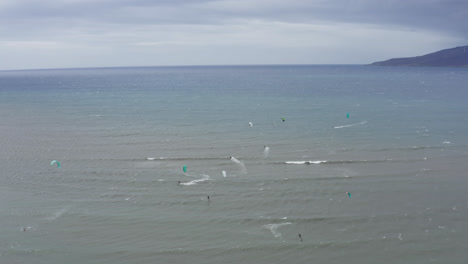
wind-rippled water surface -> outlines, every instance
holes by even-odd
[[[468,142],[467,69],[445,68],[397,68],[354,66],[236,66],[232,67],[164,67],[20,71],[0,72],[0,224],[0,263],[340,263],[466,263],[468,228],[467,174]],[[49,165],[53,159],[59,161],[62,167]]]

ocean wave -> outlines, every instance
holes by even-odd
[[[351,124],[338,126],[333,127],[333,128],[338,129],[344,128],[351,127],[359,125],[362,125],[367,123],[367,121],[361,121],[363,122]]]
[[[159,160],[174,161],[181,161],[200,160],[228,160],[231,158],[226,156],[224,157],[147,157],[146,160],[151,161]],[[135,159],[138,160],[140,159]]]
[[[289,164],[296,165],[313,164],[317,164],[326,163],[329,161],[323,160],[319,160],[315,161],[286,161],[283,163]]]
[[[287,223],[293,223],[298,225],[307,224],[321,223],[334,225],[337,224],[349,225],[366,222],[367,221],[382,221],[384,222],[393,217],[397,217],[401,214],[395,213],[385,213],[387,214],[378,215],[373,217],[357,215],[340,215],[330,216],[320,215],[308,217],[286,217],[291,222],[284,222],[285,218],[283,217],[275,217],[245,218],[233,218],[228,220],[224,219],[221,221],[226,222],[249,224],[259,224],[263,223],[267,220],[272,224],[263,225],[263,227],[269,229],[271,228],[276,229]],[[409,218],[416,218],[419,216],[416,214],[411,214],[405,217]]]
[[[427,159],[394,159],[390,158],[377,160],[369,159],[351,160],[297,160],[275,161],[265,161],[264,159],[254,158],[244,158],[248,163],[257,165],[260,164],[265,164],[278,165],[282,164],[293,165],[323,165],[344,164],[363,163],[406,162],[412,162],[425,160]],[[233,157],[146,157],[145,161],[169,161],[167,162],[176,161],[215,161],[230,160],[240,167],[239,168],[243,174],[247,173],[246,163]],[[415,146],[404,148],[386,148],[376,149],[372,150],[378,152],[382,151],[401,150],[413,150],[436,149],[442,149],[450,146],[420,146],[422,147]],[[99,161],[111,161],[115,160],[124,161],[140,161],[143,159],[139,159],[96,159]]]
[[[293,224],[290,222],[284,222],[286,223],[272,224],[267,224],[263,226],[261,226],[269,230],[273,234],[275,238],[282,238],[282,234],[281,233],[277,231],[279,227],[286,225],[288,225]]]
[[[70,206],[68,206],[64,208],[57,211],[50,216],[46,218],[47,220],[52,221],[57,219],[67,212],[70,208]]]
[[[416,151],[420,150],[437,149],[443,149],[451,147],[453,147],[454,146],[449,146],[445,145],[445,146],[436,145],[434,146],[409,146],[390,148],[384,148],[370,149],[370,151],[380,152],[391,151]]]
[[[190,186],[190,185],[194,185],[198,183],[210,180],[210,179],[209,175],[202,175],[204,176],[200,179],[193,180],[189,182],[185,182],[179,184],[181,185]]]
[[[381,163],[390,162],[388,163],[395,162],[412,162],[425,160],[427,159],[420,159],[402,160],[388,159],[384,159],[382,160],[332,160],[334,161],[326,160],[306,161],[288,161],[280,162],[281,164],[296,165],[310,165],[331,164],[345,164],[364,163]]]
[[[221,259],[225,259],[226,254],[236,254],[240,253],[243,255],[247,254],[252,255],[258,255],[259,252],[274,252],[276,253],[272,256],[267,255],[268,259],[272,259],[271,263],[276,263],[275,258],[279,252],[290,252],[298,249],[298,245],[295,243],[262,243],[253,245],[250,243],[243,243],[242,245],[234,246],[226,246],[219,242],[216,246],[199,248],[194,249],[189,247],[183,248],[166,248],[157,250],[156,253],[161,256],[171,256],[192,255],[203,256],[208,255],[217,256]],[[373,242],[377,242],[381,241],[382,237],[361,238],[333,240],[327,240],[321,241],[314,239],[307,239],[307,234],[303,234],[305,243],[301,249],[308,248],[312,248],[317,249],[333,247],[335,250],[356,248],[356,247],[368,245]],[[156,252],[153,250],[149,253],[142,251],[146,258],[148,254]],[[297,234],[294,234],[294,241],[298,241]],[[116,251],[109,254],[119,253]]]
[[[240,168],[242,173],[245,174],[247,173],[247,170],[245,164],[234,157],[232,157],[231,155],[230,160],[237,164]]]

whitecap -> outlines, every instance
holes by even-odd
[[[285,161],[286,164],[290,164],[299,165],[306,164],[307,161]]]
[[[336,126],[332,128],[339,129],[343,128],[352,127],[358,125],[362,125],[367,123],[367,121],[363,121],[359,123],[357,123],[346,125]]]
[[[323,161],[317,160],[319,161],[309,161],[310,164],[318,164],[325,163],[328,161],[324,160],[321,160]]]
[[[326,163],[328,161],[324,160],[318,160],[316,161],[285,161],[286,164],[298,165],[309,164],[313,164],[317,165],[322,163]]]
[[[165,157],[160,157],[158,158],[150,157],[145,158],[150,161],[159,160],[166,160],[169,158]]]
[[[180,185],[186,185],[184,186],[194,185],[200,182],[204,182],[205,181],[210,180],[210,179],[209,175],[202,175],[204,176],[200,179],[189,181],[191,182],[180,183]]]

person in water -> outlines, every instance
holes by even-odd
[[[210,201],[210,196],[207,196],[207,200]]]
[[[299,237],[301,242],[303,241],[301,234],[299,234],[298,237]]]

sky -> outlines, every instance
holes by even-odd
[[[417,56],[452,47],[468,45],[468,0],[462,0],[0,0],[0,70],[93,67],[204,65],[297,64],[366,64],[395,57]]]

